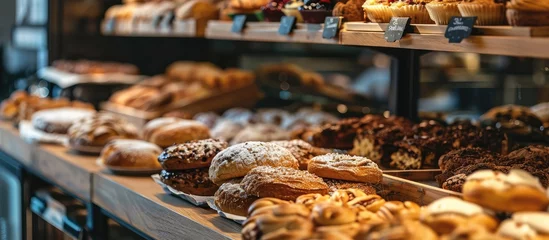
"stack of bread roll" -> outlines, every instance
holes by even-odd
[[[180,119],[180,118],[167,117],[165,118],[158,118],[151,121],[146,124],[143,131],[142,138],[163,148],[165,148],[174,144],[183,143],[194,140],[198,140],[210,138],[209,130],[207,126],[197,121]]]

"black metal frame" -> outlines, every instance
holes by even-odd
[[[21,201],[21,219],[22,235],[21,235],[23,239],[27,239],[27,213],[26,208],[30,202],[30,195],[29,186],[24,168],[19,162],[9,155],[2,151],[0,151],[0,166],[6,169],[10,172],[17,176],[20,185],[21,193],[20,199]]]

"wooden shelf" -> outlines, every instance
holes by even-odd
[[[18,160],[25,166],[32,166],[32,156],[34,145],[26,142],[21,138],[19,136],[19,131],[14,127],[12,122],[4,121],[0,121],[0,149],[14,158]]]
[[[242,33],[235,33],[231,32],[232,22],[220,21],[209,21],[206,30],[205,36],[210,39],[233,40],[253,41],[276,42],[312,43],[319,44],[337,44],[340,42],[336,39],[326,39],[322,38],[322,24],[297,24],[296,29],[288,36],[279,34],[278,30],[280,23],[272,22],[251,22],[247,23],[245,28]]]
[[[340,40],[341,44],[346,45],[376,47],[399,48],[422,50],[457,52],[467,52],[485,54],[502,55],[524,57],[549,58],[549,38],[535,37],[497,36],[472,36],[464,40],[458,44],[451,44],[443,35],[435,34],[407,34],[400,41],[394,42],[387,42],[384,38],[384,32],[360,32],[343,30],[340,34]]]
[[[241,226],[234,222],[220,217],[214,210],[197,207],[180,199],[165,193],[162,188],[149,177],[139,177],[117,176],[106,173],[98,173],[93,179],[93,202],[99,206],[153,238],[170,240],[187,239],[240,239]]]

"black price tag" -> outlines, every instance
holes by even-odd
[[[166,29],[171,28],[173,24],[175,17],[173,12],[170,12],[164,15],[163,15],[162,19],[160,23],[160,27]]]
[[[295,27],[296,23],[296,17],[294,16],[284,16],[281,18],[280,25],[278,31],[279,34],[284,35],[288,35],[292,32]]]
[[[231,30],[232,32],[237,33],[241,33],[245,27],[246,23],[247,16],[245,15],[237,15],[233,17],[233,24]]]
[[[325,39],[331,39],[335,38],[338,34],[342,21],[343,17],[326,17],[325,19],[323,32],[322,37]]]
[[[478,17],[474,16],[472,17],[451,17],[445,33],[445,37],[448,38],[450,43],[460,43],[464,39],[470,36],[473,30],[473,27]]]
[[[403,38],[404,34],[410,30],[410,18],[408,17],[392,17],[388,26],[385,32],[384,36],[387,42],[394,42]]]
[[[116,19],[114,18],[113,18],[106,19],[106,20],[104,28],[104,32],[107,33],[113,33],[115,31],[116,23]]]

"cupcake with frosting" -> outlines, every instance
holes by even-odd
[[[477,16],[476,25],[501,25],[505,24],[505,4],[501,3],[497,3],[493,0],[462,0],[464,1],[458,4],[458,8],[462,16],[466,17],[473,16]]]
[[[549,26],[549,1],[545,0],[512,0],[507,3],[507,11],[506,13],[509,24],[513,26]]]
[[[426,7],[431,19],[438,25],[447,25],[449,20],[453,16],[462,16],[458,8],[458,4],[462,0],[434,0],[426,5]]]
[[[432,0],[400,0],[391,4],[391,7],[390,7],[393,17],[411,17],[411,24],[426,24],[435,23],[431,19],[427,10],[425,6]]]
[[[363,9],[366,17],[372,22],[377,23],[389,23],[391,19],[392,15],[392,13],[389,7],[391,3],[395,1],[396,0],[366,0],[362,6]]]

